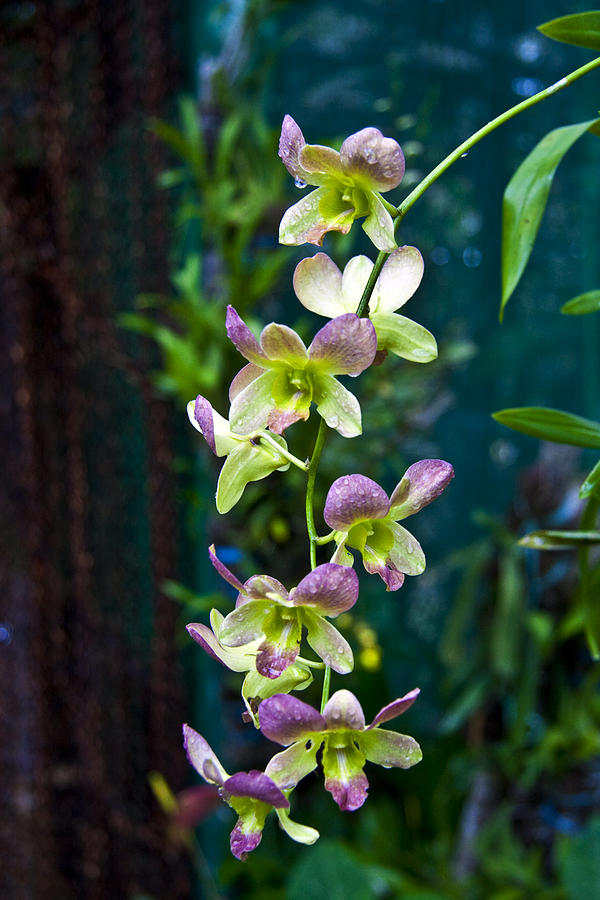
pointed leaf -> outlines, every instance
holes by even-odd
[[[501,320],[505,306],[516,287],[527,264],[541,222],[556,169],[563,157],[577,139],[600,120],[590,120],[585,122],[554,129],[541,140],[526,158],[511,178],[504,194],[503,205],[502,250],[502,296],[500,314]]]
[[[560,17],[538,26],[538,30],[547,37],[557,41],[594,50],[600,52],[600,11],[595,10]]]
[[[591,448],[600,449],[600,423],[563,411],[542,407],[524,407],[501,410],[493,414],[493,418],[500,423],[512,429],[547,441]]]
[[[567,315],[582,315],[600,311],[600,290],[593,290],[577,296],[568,301],[561,306],[560,312]]]
[[[582,500],[592,496],[600,497],[600,460],[588,475],[579,490],[579,496]]]
[[[556,550],[575,549],[600,543],[600,531],[573,531],[551,530],[537,530],[520,539],[519,545],[533,549],[546,550]]]

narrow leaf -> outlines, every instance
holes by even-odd
[[[592,496],[600,497],[600,460],[594,467],[588,475],[581,486],[579,492],[579,496],[582,500]]]
[[[594,50],[600,51],[600,11],[587,11],[554,19],[538,27],[539,32],[554,40]]]
[[[493,414],[493,418],[501,424],[520,432],[545,440],[557,443],[600,449],[600,424],[576,415],[561,411],[542,407],[522,407],[502,410]]]
[[[600,311],[600,290],[593,290],[577,296],[568,301],[561,307],[560,312],[567,315],[582,315]]]
[[[500,312],[501,321],[505,306],[516,287],[525,268],[532,250],[545,208],[555,172],[562,158],[579,137],[596,124],[598,120],[588,121],[555,129],[547,134],[536,146],[521,164],[508,183],[503,198],[502,251],[502,296]]]
[[[549,530],[539,530],[530,533],[518,541],[520,545],[528,548],[542,550],[559,550],[572,549],[600,543],[600,531],[571,531]]]

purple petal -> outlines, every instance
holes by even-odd
[[[363,771],[344,778],[328,777],[325,781],[325,789],[330,792],[338,806],[343,811],[354,811],[362,806],[367,798],[369,783],[367,777]]]
[[[412,705],[420,694],[420,688],[415,688],[402,697],[395,700],[383,707],[377,714],[369,726],[367,726],[367,730],[372,729],[406,712]]]
[[[299,162],[299,155],[306,142],[301,130],[293,118],[286,114],[283,119],[281,133],[279,143],[279,150],[278,154],[290,174],[294,177],[306,181],[305,175],[307,174]]]
[[[239,580],[218,558],[216,554],[215,545],[213,544],[208,549],[209,559],[216,570],[222,578],[241,594],[245,594],[245,588]]]
[[[309,417],[309,409],[299,410],[281,410],[277,408],[273,408],[269,413],[267,423],[268,428],[274,433],[280,435],[289,427],[296,422],[302,420],[306,421]]]
[[[229,398],[230,402],[250,384],[266,371],[258,366],[248,362],[236,375],[232,381],[229,390]]]
[[[227,335],[239,352],[252,363],[260,366],[266,361],[266,357],[254,335],[236,311],[233,306],[228,305],[226,316],[226,325]]]
[[[245,832],[242,827],[242,820],[239,818],[230,836],[230,846],[231,852],[235,857],[241,861],[245,861],[249,852],[253,851],[260,844],[262,837],[262,829]]]
[[[299,642],[292,647],[288,646],[283,647],[275,643],[265,640],[259,648],[256,658],[256,668],[260,675],[270,679],[276,679],[291,665],[295,662],[299,652]]]
[[[378,129],[369,126],[350,136],[343,142],[340,152],[341,161],[345,172],[353,176],[362,187],[372,190],[387,191],[396,187],[402,180],[405,169],[405,162],[403,153],[397,142],[390,138],[385,138]]]
[[[389,510],[389,500],[386,493],[376,482],[365,476],[358,474],[339,477],[331,486],[328,492],[323,515],[326,522],[331,528],[340,531],[348,531],[351,526],[361,521],[384,518]]]
[[[189,762],[202,777],[210,783],[222,785],[228,776],[211,747],[203,737],[188,725],[183,724],[184,746]]]
[[[361,731],[365,729],[365,717],[361,706],[358,700],[350,691],[343,689],[333,694],[327,703],[323,711],[323,716],[327,723],[328,728],[332,730],[340,730],[345,729]]]
[[[299,585],[289,593],[294,606],[308,606],[323,615],[333,617],[351,608],[357,602],[359,589],[358,577],[353,569],[344,566],[331,563],[327,563],[319,566],[302,579]]]
[[[226,780],[222,786],[224,791],[233,796],[250,798],[258,800],[277,808],[289,808],[289,801],[273,781],[263,772],[256,770],[252,770],[248,772],[238,772]]]
[[[386,591],[395,591],[401,588],[405,580],[405,576],[394,564],[391,559],[387,559],[384,563],[374,556],[369,559],[363,552],[363,563],[365,570],[371,574],[376,574],[380,576],[386,585]]]
[[[369,319],[360,319],[353,313],[346,313],[335,318],[318,331],[309,349],[309,357],[312,363],[320,363],[319,370],[331,374],[345,374],[356,376],[372,364],[377,348],[377,337],[373,326]]]
[[[454,469],[450,463],[438,459],[425,459],[411,465],[393,492],[390,502],[391,510],[394,519],[402,519],[415,513],[433,501],[442,493],[454,476]]]
[[[210,403],[202,396],[198,395],[195,402],[194,411],[194,417],[204,437],[213,453],[216,455],[216,450],[213,419],[213,409]]]
[[[259,710],[260,729],[267,738],[286,746],[315,732],[323,732],[326,728],[325,719],[311,706],[293,696],[282,694],[277,694],[262,701]]]

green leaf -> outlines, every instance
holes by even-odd
[[[593,290],[577,296],[568,301],[561,307],[560,312],[567,315],[582,315],[600,311],[600,290]]]
[[[600,11],[590,11],[564,16],[547,22],[538,27],[539,32],[554,40],[595,50],[600,52]]]
[[[508,679],[515,676],[519,659],[522,636],[524,588],[520,568],[520,561],[513,549],[501,556],[499,563],[499,571],[497,595],[492,624],[490,642],[490,659],[492,671],[501,678]]]
[[[597,449],[600,449],[600,424],[576,415],[558,410],[542,407],[525,407],[501,410],[493,414],[493,418],[500,423],[512,429],[547,441]]]
[[[573,531],[551,530],[537,530],[521,538],[518,543],[522,546],[533,549],[546,550],[559,550],[570,549],[600,543],[600,531]]]
[[[582,500],[592,496],[600,497],[600,460],[594,467],[588,475],[581,486],[579,492],[579,496]]]
[[[547,134],[536,146],[521,164],[508,183],[503,198],[502,251],[502,295],[500,313],[501,321],[505,306],[516,287],[529,259],[543,215],[556,169],[563,157],[577,139],[600,120],[590,120],[585,122],[555,129]]]
[[[369,867],[349,853],[340,843],[332,841],[322,841],[311,850],[302,853],[291,870],[286,888],[286,900],[363,900],[370,900],[373,896],[373,887],[369,874]]]

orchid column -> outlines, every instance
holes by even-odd
[[[289,819],[290,797],[299,782],[321,763],[327,789],[342,810],[357,810],[365,801],[369,784],[363,768],[368,761],[386,767],[408,768],[421,760],[421,751],[414,738],[379,727],[409,709],[419,694],[418,688],[387,704],[368,725],[357,697],[341,687],[330,697],[331,672],[340,677],[354,670],[352,648],[331,620],[354,606],[360,593],[354,553],[361,555],[366,571],[380,576],[387,591],[400,590],[406,575],[418,575],[425,569],[425,556],[419,543],[399,522],[429,504],[446,488],[454,473],[451,465],[441,460],[418,460],[404,473],[390,496],[365,473],[340,474],[329,489],[323,515],[332,532],[319,537],[314,526],[314,487],[328,429],[352,439],[363,432],[360,404],[337,376],[357,376],[392,353],[412,363],[427,363],[437,356],[436,340],[424,327],[396,312],[416,292],[423,274],[423,260],[416,247],[396,247],[394,209],[380,194],[398,186],[404,174],[404,157],[397,142],[368,127],[345,139],[340,150],[306,143],[297,123],[285,116],[278,153],[299,188],[316,187],[285,213],[280,226],[280,241],[285,244],[320,243],[328,231],[348,232],[357,218],[379,253],[377,265],[363,255],[350,260],[342,273],[328,256],[321,252],[300,262],[293,277],[296,296],[305,307],[332,320],[319,329],[309,346],[286,324],[269,323],[257,339],[232,306],[226,312],[227,335],[247,362],[230,384],[230,413],[226,420],[200,395],[188,405],[189,418],[215,454],[225,458],[216,493],[217,511],[225,514],[237,503],[248,484],[295,465],[307,474],[306,507],[310,571],[291,589],[269,575],[251,575],[243,584],[209,548],[210,559],[221,576],[238,592],[234,609],[225,617],[213,609],[209,626],[199,622],[188,625],[190,635],[208,654],[231,670],[245,674],[241,691],[245,719],[271,741],[286,747],[272,757],[263,770],[228,774],[204,739],[187,725],[183,728],[189,761],[207,782],[217,785],[223,798],[239,816],[231,836],[231,852],[241,860],[259,844],[266,817],[274,810],[283,829],[296,841],[311,844],[319,837],[318,831]],[[306,463],[291,453],[284,432],[307,421],[313,407],[320,419],[313,455]],[[322,677],[320,711],[292,694],[311,686],[317,674]],[[317,548],[329,546],[329,560],[317,565]]]

